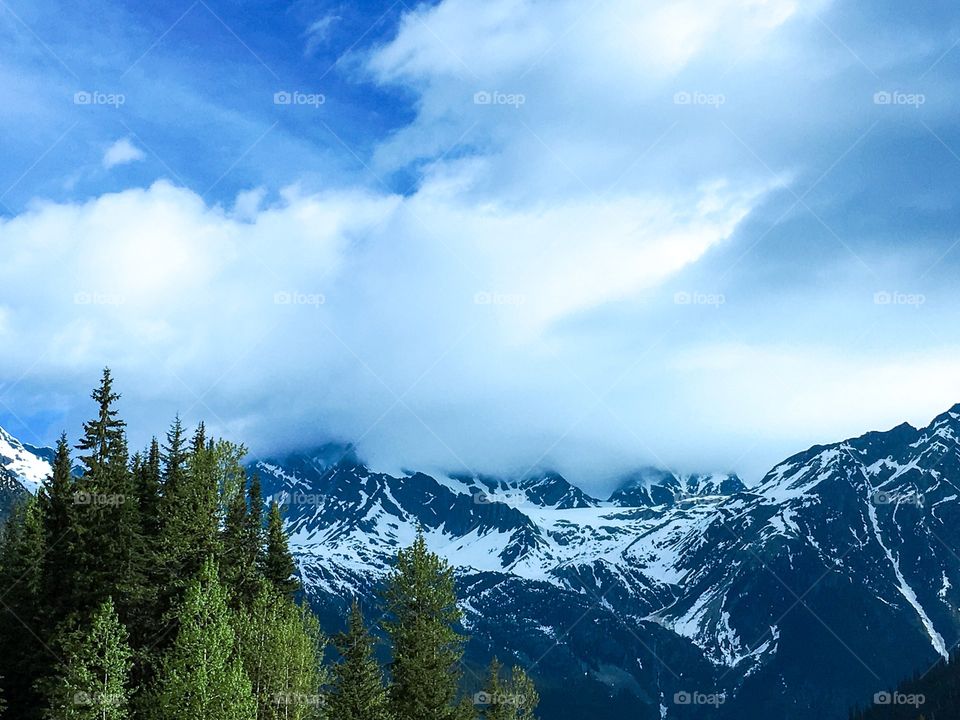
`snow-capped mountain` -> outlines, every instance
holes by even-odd
[[[809,718],[841,714],[948,653],[960,640],[960,404],[921,429],[906,425],[802,452],[777,465],[753,488],[731,474],[680,475],[647,467],[629,475],[606,501],[590,496],[553,471],[513,479],[471,474],[380,473],[368,469],[349,446],[328,445],[314,451],[252,462],[268,495],[283,501],[293,546],[311,603],[331,625],[340,622],[351,595],[372,598],[397,549],[410,543],[422,527],[432,548],[456,566],[470,640],[468,660],[479,663],[492,655],[533,668],[543,695],[542,717],[624,718]],[[0,512],[23,493],[34,491],[50,471],[51,449],[30,447],[0,429]]]
[[[0,468],[31,493],[35,493],[43,481],[50,474],[54,451],[50,448],[38,448],[22,442],[0,427]]]
[[[15,503],[27,493],[35,493],[42,482],[50,472],[53,450],[49,448],[37,448],[21,442],[0,427],[0,520],[6,517]]]
[[[467,625],[478,657],[491,650],[534,667],[544,693],[543,717],[619,718],[624,717],[810,717],[842,713],[928,661],[932,663],[960,639],[960,405],[919,430],[907,425],[799,453],[773,468],[755,488],[748,488],[734,475],[681,475],[646,469],[629,476],[606,502],[589,496],[553,472],[512,480],[466,474],[436,477],[414,472],[398,477],[368,470],[347,447],[253,463],[268,493],[284,500],[294,548],[311,601],[319,610],[338,617],[347,597],[372,595],[393,554],[422,527],[432,548],[457,566]]]

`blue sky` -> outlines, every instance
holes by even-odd
[[[442,0],[433,4],[296,2],[51,3],[0,1],[0,254],[0,424],[29,442],[50,442],[62,427],[75,434],[89,407],[84,395],[105,363],[117,372],[135,445],[178,411],[266,454],[333,438],[356,441],[378,467],[518,472],[547,464],[600,491],[630,467],[644,462],[684,470],[736,470],[753,480],[785,455],[807,446],[908,420],[920,424],[960,399],[956,282],[958,267],[960,13],[951,4],[772,0],[551,2]]]

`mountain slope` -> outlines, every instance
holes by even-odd
[[[929,667],[948,654],[960,638],[960,404],[919,429],[906,425],[803,451],[775,466],[756,487],[748,488],[734,475],[682,475],[646,468],[629,475],[607,501],[595,499],[552,471],[514,478],[464,474],[434,477],[414,471],[398,476],[370,471],[348,446],[330,446],[251,464],[262,477],[266,495],[284,503],[291,542],[310,601],[329,626],[339,623],[351,596],[373,596],[397,549],[410,543],[421,527],[432,549],[455,565],[470,639],[468,662],[491,655],[531,667],[543,691],[543,717],[624,718],[810,718],[845,714],[847,707],[865,704],[916,668]],[[0,430],[0,511],[36,487],[49,472],[50,449],[34,449]]]
[[[43,481],[50,474],[53,450],[49,448],[37,448],[21,442],[0,427],[0,520],[6,518],[15,504],[29,493],[35,493]]]
[[[394,552],[423,527],[431,547],[456,566],[473,643],[534,665],[544,689],[545,708],[570,709],[574,695],[591,699],[582,717],[620,718],[626,706],[634,717],[694,717],[708,709],[719,717],[808,717],[846,711],[924,662],[933,662],[960,639],[960,412],[958,405],[921,430],[906,425],[802,452],[778,464],[752,489],[732,475],[679,475],[646,469],[632,475],[605,503],[590,497],[553,472],[517,479],[461,475],[434,478],[418,472],[399,477],[369,471],[353,454],[307,453],[255,464],[269,493],[286,501],[293,545],[312,602],[322,612],[337,617],[346,596],[373,593]]]

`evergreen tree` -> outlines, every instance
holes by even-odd
[[[539,696],[531,679],[521,668],[514,666],[507,681],[502,679],[502,665],[495,658],[491,661],[487,682],[483,691],[475,696],[475,703],[481,707],[481,720],[534,720],[536,707],[539,703]]]
[[[328,703],[329,715],[337,720],[394,720],[389,708],[388,694],[384,684],[383,675],[374,655],[375,642],[365,625],[361,609],[358,602],[354,599],[350,612],[347,632],[339,635],[335,643],[342,660],[333,667],[333,681]]]
[[[44,716],[50,720],[127,720],[131,692],[126,684],[132,664],[126,629],[120,622],[112,602],[109,598],[95,613],[88,629],[74,633],[63,642],[63,663],[50,691],[50,707]]]
[[[169,630],[164,621],[163,589],[170,586],[165,567],[161,541],[161,497],[162,477],[161,454],[159,444],[155,436],[142,454],[138,454],[139,462],[134,461],[132,468],[142,537],[142,554],[144,581],[140,594],[140,606],[137,620],[132,629],[133,641],[136,652],[132,681],[139,686],[149,682],[156,667],[160,647],[165,647],[164,640]]]
[[[205,424],[202,420],[198,425],[193,436],[191,446],[191,454],[195,456],[196,455],[207,448]]]
[[[296,594],[300,586],[295,577],[296,567],[289,550],[287,535],[284,530],[280,508],[276,501],[272,501],[269,509],[266,536],[266,547],[263,562],[263,574],[277,589],[282,595],[291,598]]]
[[[216,455],[213,448],[206,446],[202,425],[195,434],[192,449],[188,452],[185,447],[184,430],[178,416],[167,435],[167,441],[162,458],[164,482],[160,508],[159,549],[161,565],[168,581],[161,590],[160,607],[166,611],[177,604],[190,578],[197,576],[207,558],[219,557],[219,490],[216,471]]]
[[[161,460],[159,444],[157,440],[153,438],[147,451],[143,455],[136,476],[137,493],[143,531],[146,537],[153,539],[159,536],[161,476]]]
[[[47,643],[51,642],[57,628],[72,613],[71,603],[78,598],[75,573],[78,562],[79,544],[80,540],[74,516],[74,483],[69,443],[63,433],[57,443],[51,476],[37,493],[46,550],[41,563],[41,584],[44,601],[44,631],[42,635]]]
[[[8,716],[19,719],[37,718],[41,703],[40,696],[34,686],[35,680],[48,674],[55,656],[42,638],[44,615],[41,568],[45,550],[43,524],[37,501],[33,497],[18,505],[3,526],[0,538],[0,655],[0,673],[4,697],[9,706]]]
[[[312,720],[323,717],[320,691],[327,681],[322,667],[323,648],[325,644],[316,619],[308,610],[300,607],[281,595],[266,581],[261,580],[255,597],[250,607],[241,613],[238,633],[246,670],[251,680],[257,704],[257,720]],[[339,715],[330,715],[331,720],[340,720]]]
[[[113,391],[113,380],[109,368],[104,368],[100,385],[92,392],[91,396],[98,406],[97,418],[83,423],[84,435],[77,448],[86,454],[79,457],[85,468],[84,475],[99,479],[105,475],[105,471],[117,444],[123,437],[125,423],[119,419],[115,404],[121,396]]]
[[[263,512],[263,500],[259,475],[254,473],[249,486],[247,500],[248,509],[244,536],[243,540],[245,548],[246,559],[258,568],[261,564],[265,540],[265,536]]]
[[[259,589],[259,566],[261,558],[263,539],[262,512],[259,507],[248,507],[246,475],[241,463],[245,448],[227,443],[218,443],[218,450],[225,509],[223,536],[223,559],[221,568],[225,583],[233,590],[236,606],[249,606]],[[255,490],[259,494],[258,482]]]
[[[387,617],[385,628],[392,642],[393,658],[390,666],[392,682],[391,691],[392,710],[398,720],[452,720],[461,718],[468,712],[462,704],[456,704],[465,637],[456,630],[462,615],[457,605],[453,572],[450,565],[428,549],[421,531],[412,546],[399,551],[395,567],[388,578],[384,596]]]
[[[167,433],[162,455],[164,494],[169,501],[177,497],[177,491],[187,472],[188,455],[185,444],[184,429],[178,414]]]
[[[156,562],[159,573],[167,581],[159,585],[155,617],[166,617],[180,595],[187,581],[193,575],[187,569],[187,557],[189,550],[182,532],[185,517],[190,511],[185,498],[188,456],[185,446],[184,432],[181,419],[177,415],[166,434],[166,441],[160,454],[162,483],[157,522]],[[169,633],[172,626],[167,622],[165,632]]]
[[[120,618],[135,625],[134,616],[140,605],[140,594],[145,585],[143,544],[135,489],[130,469],[123,421],[119,419],[115,405],[120,396],[113,391],[113,381],[109,369],[105,369],[99,386],[91,395],[97,404],[97,416],[84,424],[84,435],[77,447],[81,451],[80,460],[84,467],[83,475],[75,484],[73,517],[80,543],[73,575],[75,579],[76,595],[70,602],[79,619],[88,618],[107,597],[115,597]]]
[[[244,669],[238,650],[232,615],[227,604],[227,593],[220,583],[215,563],[209,560],[202,566],[198,577],[189,584],[178,610],[179,630],[170,650],[163,657],[153,701],[157,720],[255,720],[256,707],[249,678]]]

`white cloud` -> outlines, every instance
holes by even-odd
[[[331,31],[335,24],[343,19],[338,15],[331,13],[315,21],[307,28],[306,34],[306,45],[304,54],[308,57],[314,54],[318,48],[326,43],[330,36]]]
[[[128,138],[121,138],[112,144],[105,152],[102,161],[105,168],[109,169],[119,165],[126,164],[143,160],[145,156],[144,152],[133,144]]]
[[[326,418],[325,429],[356,439],[420,376],[423,380],[406,399],[431,426],[418,441],[409,436],[410,418],[402,403],[365,445],[385,461],[400,457],[457,465],[459,455],[477,462],[492,446],[468,430],[478,408],[504,399],[503,393],[540,394],[544,378],[564,375],[565,356],[554,360],[548,372],[530,373],[529,362],[541,357],[552,325],[576,313],[653,288],[728,235],[747,209],[751,198],[731,196],[718,208],[699,199],[728,195],[724,188],[707,188],[681,203],[655,198],[539,210],[479,209],[430,184],[410,198],[364,193],[340,193],[306,196],[291,188],[277,204],[263,207],[260,193],[239,198],[240,215],[209,206],[191,191],[159,182],[150,188],[107,195],[82,204],[42,204],[0,226],[0,241],[7,254],[0,277],[10,299],[3,329],[9,350],[1,364],[6,372],[34,364],[31,376],[42,384],[64,375],[93,377],[103,363],[115,366],[128,396],[145,415],[162,405],[169,416],[173,397],[227,431],[254,427],[265,446],[282,438],[306,441],[318,418]],[[438,446],[430,430],[448,412],[459,416],[449,424],[459,430]],[[515,462],[534,451],[516,448]]]
[[[725,270],[709,264],[789,179],[792,168],[766,160],[785,137],[792,143],[799,116],[844,124],[845,112],[813,95],[797,29],[822,3],[799,7],[786,0],[721,0],[716,3],[605,3],[445,0],[407,12],[396,37],[362,58],[361,66],[378,81],[416,94],[414,121],[375,145],[373,170],[419,174],[419,181],[404,195],[364,189],[317,193],[255,188],[220,206],[165,182],[73,203],[42,202],[1,224],[0,374],[25,378],[5,396],[13,407],[61,408],[72,430],[88,411],[83,393],[105,363],[115,367],[133,427],[154,429],[178,410],[262,451],[339,435],[385,466],[522,469],[542,459],[596,486],[616,469],[640,462],[664,463],[690,470],[763,470],[789,451],[871,427],[874,419],[935,413],[940,397],[959,390],[950,348],[924,356],[898,349],[849,356],[811,346],[870,321],[872,287],[861,293],[869,308],[829,301],[815,312],[785,300],[774,318],[764,288],[729,287]],[[823,323],[777,345],[755,337],[790,331],[797,309]],[[729,294],[724,305],[677,305],[677,290]],[[674,103],[677,91],[725,94],[723,108]],[[122,139],[103,158],[106,167],[143,158],[142,150]],[[308,43],[319,41],[336,17],[314,25]],[[874,392],[907,374],[912,378],[893,392]],[[762,456],[743,466],[741,457],[759,444]]]

